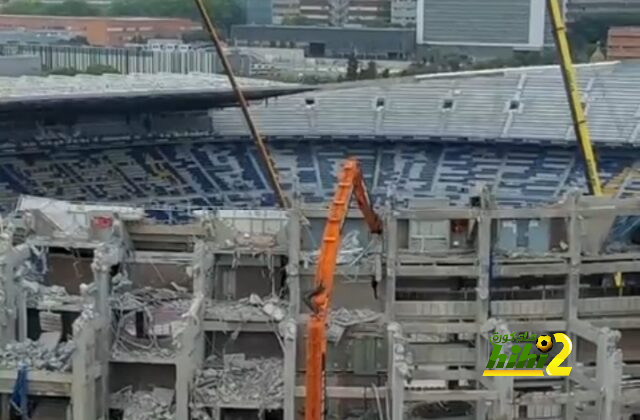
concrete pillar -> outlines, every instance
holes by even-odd
[[[176,404],[175,419],[189,419],[190,391],[194,376],[196,370],[202,367],[204,360],[204,355],[205,339],[204,335],[203,322],[205,303],[202,293],[196,293],[189,310],[185,317],[186,325],[181,333],[180,346],[176,362],[176,372],[175,393]]]
[[[401,326],[398,323],[392,322],[387,325],[387,334],[390,352],[389,353],[388,378],[388,396],[391,400],[391,420],[402,420],[404,417],[404,409],[405,377],[408,373],[408,366],[406,358],[407,346],[403,337]]]
[[[572,320],[578,319],[578,308],[580,277],[580,269],[582,248],[581,243],[581,222],[577,210],[577,206],[580,194],[574,193],[569,198],[568,204],[571,208],[570,217],[568,221],[567,237],[569,248],[569,272],[566,278],[564,316],[568,327]],[[576,366],[578,350],[578,340],[576,335],[567,332],[573,344],[573,351],[569,356],[567,362],[567,366]],[[576,410],[575,403],[571,402],[563,405],[563,416],[565,420],[574,420],[576,416]],[[564,390],[567,394],[571,394],[573,390],[573,384],[569,376],[565,379]]]
[[[72,357],[72,366],[71,407],[72,417],[74,420],[78,419],[95,420],[97,415],[96,400],[96,382],[94,374],[96,347],[96,333],[99,333],[100,327],[100,318],[96,320],[92,320],[82,323],[82,325],[74,324],[73,333],[73,339],[76,347]],[[108,372],[102,371],[101,376],[108,376]]]
[[[617,344],[621,334],[617,331],[613,331],[607,328],[602,328],[597,341],[596,380],[601,392],[601,397],[597,402],[596,407],[599,414],[599,419],[606,420],[616,420],[620,418],[621,410],[622,366],[622,352],[617,347]]]
[[[481,327],[487,323],[489,316],[490,303],[489,296],[492,245],[491,228],[492,221],[487,211],[488,203],[488,198],[483,197],[483,207],[477,220],[478,225],[477,234],[477,255],[478,261],[477,296],[476,300],[477,304],[476,321],[478,328],[478,332],[476,335],[476,373],[478,376],[476,382],[476,387],[481,389],[482,383],[482,375],[488,359],[488,342],[486,338],[486,332],[483,332]],[[476,404],[476,419],[483,420],[487,418],[487,405],[485,400],[478,400]]]
[[[284,338],[284,410],[283,408],[284,420],[294,420],[296,417],[296,404],[295,391],[296,387],[297,347],[297,323],[299,318],[300,308],[300,285],[299,272],[301,237],[301,221],[300,212],[297,201],[293,201],[293,207],[289,212],[288,239],[288,264],[286,268],[287,272],[287,283],[289,291],[289,319],[283,325],[284,331],[281,332]]]
[[[200,293],[207,299],[212,297],[211,291],[213,287],[211,274],[214,264],[214,254],[208,242],[201,240],[195,240],[192,262],[186,273],[192,278],[194,295]]]
[[[392,322],[395,318],[395,305],[396,283],[396,274],[397,252],[398,247],[397,240],[397,220],[393,213],[392,209],[388,208],[385,217],[386,225],[385,229],[386,243],[386,271],[384,295],[385,297],[385,314],[388,322]]]
[[[27,316],[26,299],[22,291],[21,284],[15,280],[15,269],[31,256],[31,252],[28,245],[22,244],[15,247],[11,246],[11,238],[5,238],[0,245],[4,252],[0,256],[0,345],[4,345],[15,340],[25,340],[27,332]]]
[[[91,267],[93,272],[95,285],[97,291],[95,307],[99,317],[99,332],[96,340],[98,359],[103,374],[101,376],[101,391],[99,400],[97,405],[98,409],[97,418],[107,419],[108,417],[110,395],[109,382],[109,364],[111,352],[112,339],[111,334],[111,310],[110,303],[111,267],[123,261],[124,257],[124,251],[120,244],[109,243],[105,243],[95,249],[93,261]]]
[[[513,405],[514,395],[514,377],[496,377],[494,380],[495,387],[498,392],[498,400],[492,405],[493,411],[492,409],[491,419],[502,420],[509,420],[513,419],[514,409]]]
[[[395,320],[395,314],[396,276],[397,254],[397,219],[393,213],[392,207],[389,205],[386,210],[385,218],[386,260],[385,264],[386,268],[384,295],[384,307],[386,320],[389,326]],[[387,382],[388,390],[386,404],[390,408],[392,418],[390,420],[402,419],[404,406],[404,381],[398,377],[398,373],[395,367],[395,352],[397,340],[393,336],[392,330],[389,330],[387,344]]]

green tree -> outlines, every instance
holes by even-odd
[[[351,54],[348,59],[347,65],[346,80],[351,80],[349,81],[357,80],[358,76],[359,63],[356,57],[355,58],[355,54]]]
[[[59,4],[44,4],[38,0],[15,0],[1,7],[2,13],[9,14],[40,15],[69,16],[98,16],[102,14],[102,10],[94,5],[89,4],[84,0],[66,0]]]
[[[299,14],[287,16],[283,19],[282,23],[283,25],[300,26],[306,26],[314,24],[306,17],[300,14]]]
[[[367,67],[362,69],[360,72],[360,79],[373,79],[377,78],[377,66],[376,62],[372,60],[368,62]]]
[[[89,65],[88,67],[84,73],[93,75],[112,74],[119,74],[120,72],[119,70],[109,65],[99,64]]]
[[[26,15],[43,14],[45,13],[46,6],[38,0],[14,0],[4,5],[1,9],[3,14],[22,14]]]
[[[98,16],[102,15],[102,9],[90,4],[83,0],[65,0],[59,4],[52,4],[46,5],[45,12],[46,15],[61,16]]]
[[[75,36],[75,37],[67,41],[60,41],[60,43],[67,44],[85,46],[89,45],[87,38],[83,36]]]
[[[182,34],[182,41],[186,43],[203,42],[210,42],[211,40],[210,35],[206,31],[202,30],[200,31],[193,31],[187,32]]]
[[[56,75],[73,76],[77,75],[79,73],[76,69],[72,68],[57,68],[51,70],[47,72],[47,74],[52,75]]]

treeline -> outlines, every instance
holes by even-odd
[[[121,72],[114,67],[109,65],[99,64],[88,66],[86,70],[82,71],[78,70],[74,68],[59,68],[47,70],[43,71],[47,75],[55,75],[74,76],[80,74],[96,75],[111,74],[118,74]]]
[[[191,0],[114,0],[107,6],[103,7],[88,3],[83,0],[66,0],[58,4],[45,4],[38,0],[14,0],[0,7],[2,14],[41,15],[66,16],[124,16],[139,17],[143,16],[150,17],[183,17],[200,21],[199,15],[195,3]],[[208,10],[218,27],[228,31],[231,25],[245,22],[246,3],[242,0],[204,0]]]

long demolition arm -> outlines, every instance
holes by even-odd
[[[375,234],[382,234],[382,222],[371,206],[358,162],[354,159],[349,159],[344,165],[339,177],[339,182],[329,209],[328,216],[322,240],[315,276],[315,289],[310,299],[310,305],[313,311],[308,322],[307,348],[305,420],[319,420],[323,419],[324,403],[324,375],[327,343],[326,338],[326,323],[333,289],[334,277],[341,240],[341,231],[349,210],[350,200],[354,194],[360,209],[371,232]]]

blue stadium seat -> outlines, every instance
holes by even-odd
[[[136,204],[155,208],[148,215],[169,224],[188,217],[187,207],[235,206],[242,207],[270,206],[276,203],[261,169],[257,151],[245,139],[230,138],[228,142],[171,144],[159,146],[135,146],[94,150],[60,150],[34,155],[15,155],[0,161],[0,207],[5,212],[18,194],[32,194],[61,199]],[[482,184],[492,187],[499,203],[511,206],[520,206],[553,202],[571,187],[585,187],[582,163],[576,149],[564,147],[441,143],[342,141],[337,140],[330,143],[320,140],[278,141],[271,145],[276,165],[282,170],[284,187],[288,190],[298,184],[304,202],[323,203],[330,198],[335,188],[337,170],[344,159],[351,155],[359,159],[374,201],[383,202],[389,187],[393,188],[397,198],[420,197],[448,198],[455,204],[467,203],[469,194]],[[602,177],[605,184],[634,163],[633,153],[602,148],[599,152]],[[640,192],[640,181],[634,178],[624,183],[622,195]]]

